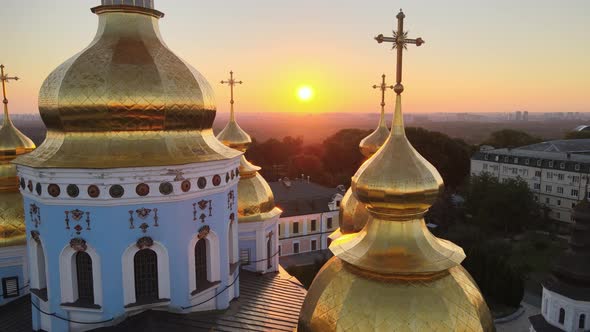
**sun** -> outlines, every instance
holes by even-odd
[[[300,101],[304,101],[305,102],[309,101],[313,98],[314,94],[312,87],[308,86],[300,86],[297,91],[297,95]]]

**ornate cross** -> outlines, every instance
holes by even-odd
[[[379,85],[373,85],[374,90],[375,89],[379,88],[381,91],[381,107],[383,108],[385,105],[385,93],[387,89],[394,89],[394,86],[392,85],[388,86],[385,81],[385,79],[386,75],[384,73],[382,76],[382,83]]]
[[[5,74],[4,71],[5,66],[1,64],[0,65],[0,80],[2,84],[3,99],[4,109],[4,116],[5,122],[8,118],[8,106],[7,108],[8,101],[6,95],[6,83],[8,83],[10,79],[11,80],[17,81],[19,78],[15,76],[14,77],[10,77]]]
[[[221,84],[228,84],[230,87],[231,94],[231,98],[230,102],[233,106],[234,102],[234,86],[237,84],[241,84],[244,82],[240,81],[236,81],[233,76],[233,71],[230,71],[230,76],[229,80],[225,81],[223,81],[222,79]]]
[[[398,22],[397,31],[393,31],[393,37],[384,37],[382,33],[375,38],[378,43],[389,42],[393,43],[393,49],[397,49],[396,85],[393,90],[399,95],[403,92],[404,88],[401,83],[402,79],[402,66],[403,50],[407,48],[407,44],[414,44],[417,46],[421,46],[424,42],[423,38],[411,39],[407,38],[408,33],[403,30],[403,22],[405,15],[401,9],[397,16]]]

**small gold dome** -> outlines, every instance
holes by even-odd
[[[196,70],[173,53],[161,39],[158,20],[164,15],[154,9],[121,5],[109,5],[92,8],[99,18],[98,32],[89,46],[62,64],[50,74],[42,85],[39,96],[39,111],[48,130],[46,141],[32,153],[18,159],[17,163],[33,167],[66,168],[104,168],[176,165],[233,158],[239,155],[216,140],[211,128],[216,113],[213,92],[207,80]]]
[[[385,142],[391,133],[387,127],[385,119],[384,109],[383,107],[381,111],[380,120],[378,126],[373,132],[362,140],[359,145],[359,149],[365,158],[371,157]]]
[[[459,265],[439,273],[431,275],[413,276],[405,278],[375,274],[359,269],[341,260],[337,257],[332,257],[322,268],[310,287],[301,310],[298,328],[299,332],[314,331],[328,332],[333,331],[469,331],[494,331],[493,321],[488,308],[478,288],[468,273]]]
[[[245,152],[252,142],[250,135],[245,132],[238,124],[235,120],[234,116],[233,105],[232,106],[231,113],[229,122],[217,136],[217,139],[227,146],[242,152]]]
[[[238,223],[257,222],[267,220],[279,215],[282,211],[275,206],[274,197],[272,190],[264,178],[257,172],[260,168],[251,164],[242,155],[242,161],[240,167],[240,179],[238,183]]]
[[[370,216],[364,204],[360,203],[352,193],[351,187],[346,192],[342,199],[339,212],[339,220],[340,232],[343,234],[355,233],[362,230]]]

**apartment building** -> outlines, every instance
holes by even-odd
[[[498,177],[500,181],[506,179],[519,177],[527,182],[537,201],[550,208],[550,218],[562,222],[562,226],[568,226],[573,222],[572,209],[583,197],[586,190],[586,183],[590,169],[590,139],[579,139],[577,140],[559,140],[544,142],[512,149],[496,149],[484,146],[471,159],[471,174],[478,175],[486,172]]]
[[[345,188],[328,188],[304,179],[289,180],[285,178],[280,181],[269,183],[274,194],[276,205],[283,210],[279,223],[279,251],[281,256],[296,254],[319,250],[327,249],[330,243],[328,236],[339,227],[339,211],[340,203],[345,192]]]

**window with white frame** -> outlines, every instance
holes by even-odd
[[[561,173],[559,174],[558,175],[558,180],[563,181],[564,179],[564,175],[565,174]]]
[[[579,194],[579,191],[576,189],[572,189],[571,192],[571,196],[576,196],[576,198]]]
[[[577,183],[581,182],[580,181],[580,177],[578,176],[573,176],[572,178],[572,182]]]
[[[300,251],[300,246],[298,242],[294,242],[296,243],[293,243],[293,252],[294,254],[298,254]]]
[[[534,183],[534,189],[536,190],[540,190],[540,185],[541,187],[540,183]]]
[[[550,185],[546,185],[546,192],[552,192],[552,186]]]
[[[562,194],[563,194],[563,187],[557,187],[557,193]]]
[[[541,177],[541,171],[539,170],[537,171],[535,171],[535,177]]]
[[[552,179],[553,177],[553,173],[551,172],[547,172],[546,175],[547,179]]]
[[[299,222],[294,222],[293,225],[293,234],[298,234],[299,232]]]

